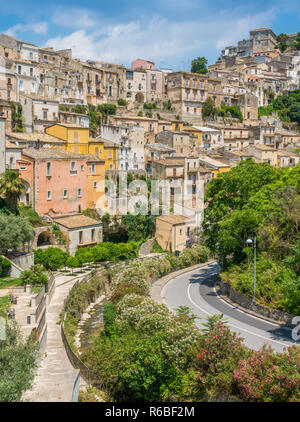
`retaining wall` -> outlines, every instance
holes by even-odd
[[[295,316],[279,310],[272,310],[259,304],[252,299],[234,290],[232,286],[228,283],[224,282],[219,276],[217,281],[218,281],[220,287],[220,291],[221,295],[227,296],[231,301],[241,306],[242,307],[250,310],[265,317],[276,321],[285,323],[288,326],[292,328],[295,326],[292,324],[292,320]]]

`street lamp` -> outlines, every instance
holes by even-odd
[[[253,238],[255,239],[248,238],[246,241],[247,245],[250,246],[253,244],[254,250],[254,294],[253,298],[255,302],[256,286],[256,237]]]

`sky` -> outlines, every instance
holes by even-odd
[[[132,61],[138,58],[154,61],[157,68],[169,68],[173,70],[190,70],[191,59],[204,55],[210,64],[214,63],[225,46],[234,45],[237,41],[249,38],[249,30],[269,26],[276,34],[300,32],[300,0],[243,0],[215,0],[211,1],[195,0],[84,0],[53,0],[46,3],[40,0],[12,1],[2,2],[0,10],[0,33],[5,33],[23,41],[29,42],[42,47],[52,47],[56,49],[72,48],[74,58],[104,61],[130,66]]]

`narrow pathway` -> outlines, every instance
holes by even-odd
[[[57,277],[55,281],[56,285],[55,291],[50,304],[47,309],[47,343],[43,359],[40,363],[38,370],[31,389],[25,392],[23,396],[23,401],[42,402],[71,402],[74,383],[79,370],[74,369],[69,360],[64,347],[61,336],[61,327],[58,323],[63,306],[64,301],[70,290],[78,279],[83,277],[87,274],[82,275],[82,276],[70,279],[70,277],[64,276]]]

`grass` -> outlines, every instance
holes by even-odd
[[[11,304],[11,296],[2,296],[4,297],[0,297],[0,316],[7,317],[7,310]]]
[[[0,289],[3,289],[12,287],[16,287],[21,286],[21,280],[18,278],[0,278]]]
[[[161,253],[166,252],[158,243],[156,239],[155,240],[155,241],[152,247],[151,252],[152,253]]]

